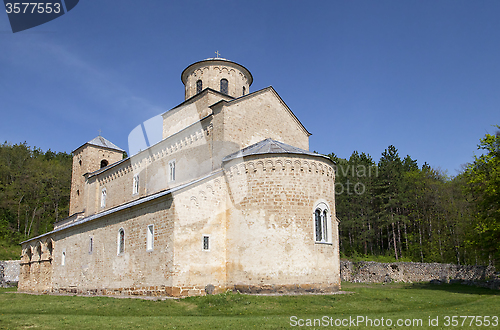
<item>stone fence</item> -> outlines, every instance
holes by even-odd
[[[9,261],[0,261],[0,287],[9,287],[18,285],[20,270],[20,260],[11,260]]]
[[[497,289],[500,288],[500,279],[495,272],[495,268],[490,266],[470,266],[449,264],[431,263],[400,262],[390,263],[341,261],[341,280],[350,282],[365,283],[413,282],[423,282],[446,283],[450,282],[484,286]]]

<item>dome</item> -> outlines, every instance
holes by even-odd
[[[249,70],[237,63],[223,58],[210,58],[193,63],[184,70],[181,75],[181,80],[185,86],[185,98],[186,100],[196,95],[206,88],[210,88],[235,98],[243,96],[249,93],[249,88],[253,81],[253,78]]]

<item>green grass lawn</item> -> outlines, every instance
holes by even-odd
[[[120,299],[105,297],[93,297],[34,295],[12,293],[16,289],[0,289],[0,329],[215,329],[287,329],[291,328],[324,329],[330,328],[343,329],[391,329],[402,328],[463,329],[480,328],[469,325],[471,318],[462,326],[461,316],[490,316],[490,326],[479,327],[490,329],[500,328],[500,322],[495,328],[492,323],[492,316],[500,317],[500,292],[486,289],[459,285],[401,284],[393,284],[387,285],[342,283],[342,289],[354,293],[339,295],[265,296],[252,296],[230,293],[219,295],[157,301],[137,299]],[[390,319],[394,323],[392,327],[372,326],[361,323],[356,326],[335,326],[335,321],[350,318],[362,317],[369,318],[374,322]],[[322,318],[326,320],[332,318],[333,326],[299,326],[299,323]],[[405,320],[422,319],[422,326],[406,327],[397,327],[396,323],[398,319]],[[458,326],[445,326],[446,316],[458,316]],[[438,319],[438,327],[428,327],[429,319]]]

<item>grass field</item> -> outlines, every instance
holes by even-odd
[[[353,293],[334,295],[271,296],[253,296],[231,293],[209,296],[157,301],[137,299],[120,299],[105,297],[95,297],[32,295],[14,293],[16,289],[0,289],[0,329],[217,329],[288,329],[292,328],[323,329],[333,328],[340,329],[395,329],[400,328],[431,329],[493,329],[500,328],[500,324],[493,326],[495,322],[492,316],[500,317],[500,292],[486,289],[459,285],[393,284],[388,285],[343,283],[342,289]],[[372,319],[372,326],[365,320],[354,326],[343,326],[338,323],[350,317],[354,320],[359,317]],[[479,320],[485,321],[485,316],[489,316],[490,326],[475,327],[473,323]],[[316,320],[316,326],[307,327],[308,318],[312,325],[317,318],[324,322],[322,327]],[[384,324],[391,320],[392,326],[375,326],[384,317]],[[459,316],[482,316],[482,318],[470,318],[462,325],[463,320]],[[438,322],[438,326],[433,327],[429,326],[429,318]],[[396,323],[400,318],[404,325],[399,328]],[[450,317],[450,326],[445,326],[447,321],[446,316]],[[414,326],[404,326],[405,322],[412,322]],[[455,315],[456,326],[451,326]],[[469,325],[472,319],[473,325]]]

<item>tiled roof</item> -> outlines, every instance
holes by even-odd
[[[223,158],[223,163],[234,159],[248,156],[252,155],[269,154],[293,154],[306,155],[320,157],[329,158],[323,155],[307,151],[303,149],[286,144],[269,138],[264,140],[240,150]]]
[[[117,146],[108,140],[101,136],[97,136],[97,137],[86,143],[93,145],[101,147],[103,147],[120,151],[124,152],[126,151],[122,149]]]

